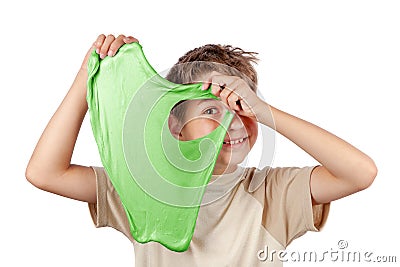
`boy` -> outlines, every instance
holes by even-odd
[[[228,130],[211,179],[215,186],[206,189],[204,199],[209,200],[200,209],[193,238],[187,251],[179,253],[168,250],[156,242],[141,244],[135,241],[130,234],[128,221],[119,199],[103,168],[80,166],[69,163],[80,127],[87,110],[86,95],[86,83],[87,77],[86,62],[92,49],[96,49],[101,58],[114,55],[124,43],[138,42],[135,38],[122,35],[117,37],[100,35],[86,56],[71,88],[44,131],[34,151],[26,170],[26,178],[38,188],[64,196],[87,202],[96,227],[111,226],[125,234],[135,244],[136,266],[282,266],[282,262],[275,257],[273,261],[263,261],[260,252],[267,245],[270,250],[282,250],[293,240],[309,230],[318,231],[325,222],[330,202],[367,188],[373,181],[377,172],[375,164],[368,156],[334,135],[312,124],[284,112],[266,103],[256,95],[257,76],[250,63],[255,60],[254,54],[227,46],[207,45],[190,51],[183,56],[166,77],[174,82],[182,83],[205,81],[204,89],[211,87],[212,92],[222,101],[194,100],[184,102],[171,112],[169,123],[171,132],[177,139],[188,140],[202,136],[214,129],[224,108],[230,108],[235,114]],[[272,128],[292,141],[317,160],[322,165],[302,168],[245,168],[238,166],[253,146],[257,137],[257,122]],[[204,61],[222,63],[237,70],[234,74],[227,68],[203,68],[193,72],[178,66],[182,63]],[[218,198],[214,198],[220,188],[229,190]]]

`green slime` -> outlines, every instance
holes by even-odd
[[[204,192],[211,176],[228,127],[233,117],[232,113],[227,111],[220,125],[208,135],[194,140],[180,141],[173,137],[168,128],[168,118],[171,110],[180,100],[201,99],[219,99],[209,90],[202,90],[202,83],[188,84],[175,84],[160,76],[148,62],[139,43],[124,44],[114,57],[106,57],[102,61],[94,50],[90,56],[88,63],[87,100],[92,128],[102,163],[114,187],[120,198],[128,219],[132,236],[138,243],[158,242],[170,250],[181,252],[187,250],[193,235],[199,210]]]

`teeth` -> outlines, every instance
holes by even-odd
[[[236,141],[223,142],[224,144],[228,144],[232,145],[236,144],[241,143],[243,142],[245,138],[240,138],[242,139],[234,140]]]

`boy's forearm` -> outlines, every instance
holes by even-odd
[[[264,110],[260,117],[259,122],[274,129],[297,145],[328,169],[331,174],[338,178],[345,179],[352,183],[363,183],[366,174],[371,168],[371,166],[375,166],[372,160],[365,154],[340,138],[313,124],[284,112],[265,103],[263,108]]]
[[[60,105],[50,120],[42,134],[35,148],[27,167],[27,172],[36,174],[42,178],[45,176],[51,177],[60,175],[67,170],[70,165],[71,158],[80,128],[88,108],[86,100],[86,86],[87,76],[86,71],[82,70],[78,73],[70,89]]]

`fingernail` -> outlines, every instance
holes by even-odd
[[[99,48],[97,48],[96,51],[97,54],[101,53],[100,52]]]
[[[103,59],[105,58],[105,54],[100,54],[100,58]]]
[[[113,55],[113,51],[111,50],[108,51],[108,56],[112,57]]]
[[[202,90],[207,90],[209,88],[209,84],[207,83],[203,83],[202,86]]]

